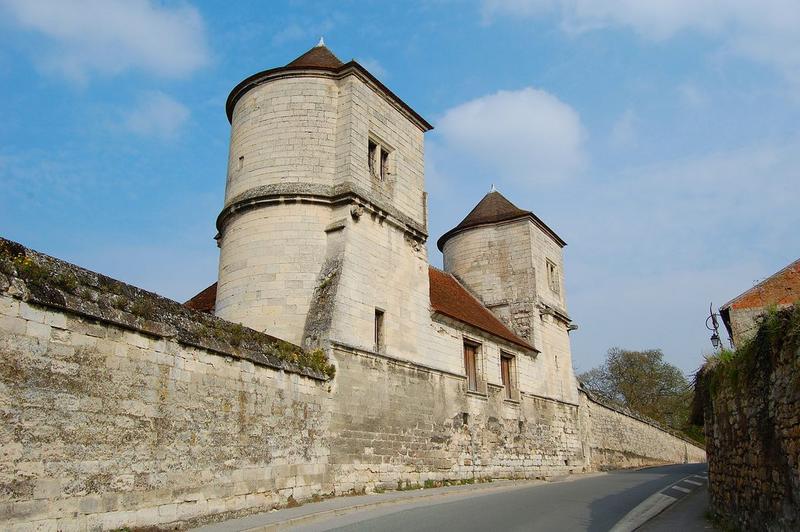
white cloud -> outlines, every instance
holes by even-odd
[[[583,145],[585,134],[578,112],[549,93],[532,88],[525,88],[517,91],[502,91],[475,99],[448,110],[437,123],[437,134],[442,147],[447,153],[437,155],[443,163],[456,158],[471,163],[477,163],[498,179],[527,184],[560,181],[574,176],[581,171],[585,163]]]
[[[156,137],[162,139],[170,139],[175,137],[190,116],[190,112],[187,107],[162,92],[154,91],[143,94],[140,98],[136,107],[124,115],[124,125],[127,129],[140,135]]]
[[[569,33],[616,26],[629,27],[644,37],[653,40],[664,40],[684,31],[694,31],[720,39],[728,49],[742,56],[775,67],[794,80],[800,80],[800,12],[796,0],[602,0],[483,0],[483,11],[486,21],[498,15],[534,17],[556,14],[561,19],[562,27]]]
[[[597,364],[606,348],[620,344],[631,347],[662,347],[670,359],[688,371],[700,363],[700,349],[708,347],[708,333],[703,325],[710,301],[719,306],[751,286],[753,279],[769,275],[795,259],[800,245],[800,210],[796,208],[797,185],[800,181],[800,138],[712,153],[696,159],[653,163],[620,171],[606,179],[589,181],[565,194],[552,194],[551,198],[566,198],[550,208],[561,214],[552,223],[568,241],[567,279],[570,310],[581,327],[572,340],[582,370]]]
[[[146,0],[0,0],[0,11],[24,29],[40,33],[51,41],[51,45],[35,58],[43,68],[63,75],[76,82],[85,83],[91,73],[115,74],[132,68],[162,76],[181,77],[208,63],[209,55],[202,18],[196,9],[184,4],[174,7],[157,6]]]

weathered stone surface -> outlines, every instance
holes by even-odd
[[[750,344],[741,344],[735,358],[731,361],[708,365],[703,369],[701,380],[705,394],[705,421],[709,466],[709,486],[712,508],[719,518],[741,530],[799,530],[800,524],[800,307],[796,306],[780,312],[759,328]]]

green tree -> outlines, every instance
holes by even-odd
[[[640,351],[632,351],[619,348],[613,348],[608,351],[605,363],[578,376],[586,388],[616,403],[646,416],[658,422],[678,430],[684,430],[687,426],[692,397],[692,389],[687,379],[678,368],[663,360],[663,353],[659,348]]]

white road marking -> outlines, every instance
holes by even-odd
[[[692,484],[696,486],[700,486],[704,485],[700,482],[695,481],[688,479],[687,479],[682,482],[684,482]]]
[[[659,492],[654,494],[637,506],[622,518],[609,532],[632,532],[650,519],[654,517],[675,502],[677,498]]]
[[[609,532],[632,532],[657,515],[679,499],[673,496],[667,495],[659,491],[651,496],[627,513]],[[692,491],[675,485],[669,487],[689,494]],[[677,482],[679,483],[685,481],[693,476],[698,477],[698,475],[690,475]]]

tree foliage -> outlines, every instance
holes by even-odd
[[[608,351],[605,363],[578,376],[588,389],[614,402],[644,415],[658,422],[682,431],[687,427],[692,398],[692,389],[687,379],[679,369],[663,360],[663,352],[659,349],[652,349],[641,351],[632,351],[614,347]]]

